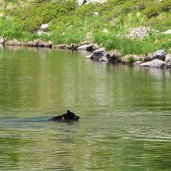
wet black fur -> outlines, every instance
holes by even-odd
[[[68,111],[64,114],[54,117],[52,117],[52,121],[78,121],[80,117],[78,116],[74,113],[68,110],[66,110]]]

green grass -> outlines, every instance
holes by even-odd
[[[158,30],[162,32],[170,29],[171,21],[170,22],[171,14],[171,4],[170,0],[164,0],[160,2],[152,0],[109,0],[104,4],[91,3],[77,8],[75,0],[66,0],[62,1],[58,0],[54,1],[50,0],[46,2],[43,0],[35,0],[35,2],[29,2],[22,0],[26,5],[20,6],[19,8],[6,11],[7,17],[0,17],[0,35],[8,39],[16,38],[20,40],[27,41],[39,38],[45,41],[51,40],[55,44],[62,44],[79,43],[85,41],[91,41],[105,47],[107,50],[116,49],[120,50],[123,55],[128,54],[144,54],[155,50],[161,48],[169,49],[171,44],[171,38],[168,36],[157,34],[150,35],[142,40],[132,40],[123,36],[128,34],[131,28],[141,26],[147,26]],[[50,23],[50,29],[49,31],[50,35],[43,35],[39,36],[35,33],[40,29],[40,25],[45,23]],[[110,33],[104,33],[103,29],[107,29]],[[86,38],[88,34],[92,36],[88,39]],[[12,4],[16,4],[13,0]]]

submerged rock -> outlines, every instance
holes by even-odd
[[[159,68],[163,69],[168,67],[168,65],[163,61],[158,59],[154,59],[154,60],[147,62],[141,63],[140,66],[152,68]]]
[[[137,61],[132,64],[135,66],[141,66],[139,65],[143,62],[139,61]]]

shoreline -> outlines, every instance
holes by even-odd
[[[2,37],[0,40],[0,44],[4,47],[21,47],[40,48],[59,49],[63,50],[78,51],[84,51],[91,52],[90,56],[85,56],[85,58],[96,61],[102,61],[115,64],[118,63],[129,65],[145,67],[163,69],[171,69],[171,54],[166,54],[165,50],[158,50],[152,53],[148,53],[143,55],[131,54],[123,56],[119,50],[114,49],[110,51],[106,51],[105,48],[102,47],[96,44],[85,42],[80,43],[62,44],[55,45],[52,41],[44,41],[40,39],[36,39],[25,43],[17,40],[18,39],[8,40],[4,40]]]

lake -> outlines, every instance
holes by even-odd
[[[99,170],[104,171],[166,171],[171,171],[171,75],[169,71],[139,68],[123,65],[114,65],[103,62],[95,62],[85,59],[83,52],[60,51],[49,49],[19,48],[1,48],[0,49],[0,170],[14,170],[18,171],[29,170],[87,171]],[[67,123],[51,122],[49,118],[64,113],[68,109],[80,116],[80,121]]]

